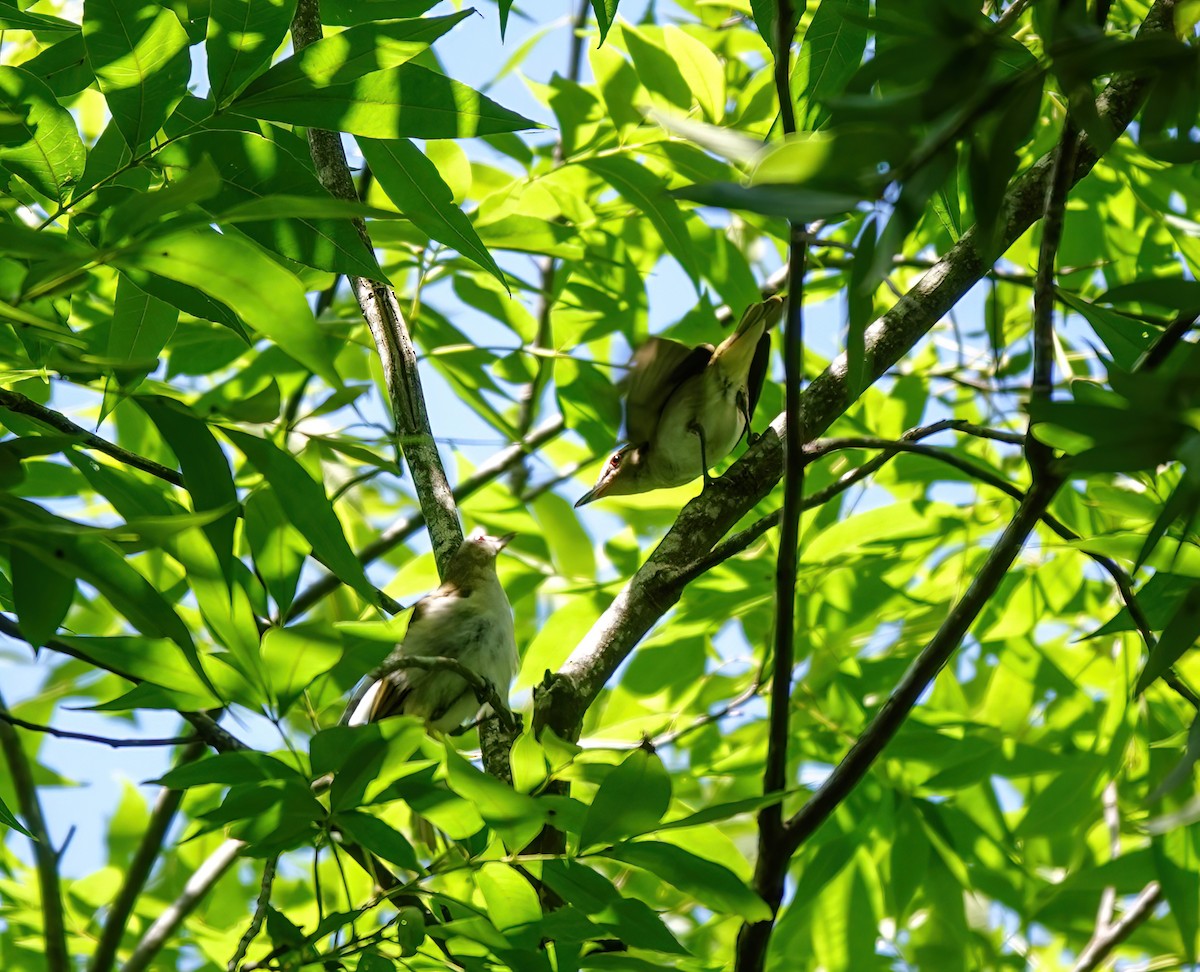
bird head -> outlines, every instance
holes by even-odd
[[[513,533],[498,537],[488,535],[481,529],[476,528],[462,543],[447,570],[447,577],[477,573],[481,570],[494,569],[495,559],[499,553],[515,537]]]
[[[619,450],[611,456],[603,468],[595,486],[585,494],[574,504],[576,508],[606,496],[630,494],[643,491],[647,488],[642,483],[646,470],[642,457],[640,447],[629,445]]]

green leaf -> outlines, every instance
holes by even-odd
[[[1146,303],[1182,311],[1196,309],[1200,309],[1200,281],[1183,279],[1178,277],[1166,277],[1139,281],[1114,287],[1096,300],[1108,303],[1120,303],[1129,302]]]
[[[506,109],[475,90],[433,71],[408,62],[394,68],[369,74],[352,81],[322,85],[300,80],[281,89],[245,95],[232,105],[237,111],[255,118],[349,133],[378,139],[413,138],[461,138],[516,131],[541,127],[531,120]]]
[[[523,848],[539,833],[546,820],[546,810],[538,800],[527,795],[518,793],[508,786],[481,771],[469,763],[447,743],[445,752],[447,783],[452,791],[474,805],[485,821],[502,836],[510,848]]]
[[[151,637],[168,637],[184,650],[197,673],[205,677],[188,629],[165,598],[107,542],[96,537],[91,529],[51,515],[34,504],[1,494],[11,542],[37,557],[44,564],[72,578],[80,578],[98,589],[139,631]]]
[[[1146,797],[1146,803],[1153,803],[1192,779],[1193,768],[1200,759],[1200,714],[1193,718],[1187,737],[1185,749],[1178,762],[1163,779],[1159,785]]]
[[[585,166],[606,181],[630,204],[638,208],[653,225],[667,250],[674,256],[697,287],[699,286],[699,261],[688,232],[684,215],[666,192],[666,182],[630,157],[624,156],[608,156],[586,160]]]
[[[314,553],[332,572],[374,605],[378,602],[377,592],[366,576],[362,564],[355,556],[346,539],[340,523],[322,487],[296,459],[267,440],[227,428],[224,433],[245,455],[270,485],[281,506],[292,523],[311,545]]]
[[[0,5],[0,30],[29,30],[37,33],[54,32],[69,32],[77,35],[79,29],[78,25],[69,21],[41,13],[31,12],[19,9],[16,5],[10,2],[5,2]]]
[[[173,11],[157,4],[127,0],[85,0],[82,29],[88,63],[95,75],[116,123],[128,146],[137,152],[157,133],[171,108],[184,96],[191,69],[188,35]]]
[[[33,648],[41,647],[55,635],[72,603],[76,587],[75,578],[46,564],[41,558],[30,553],[19,545],[13,544],[10,554],[10,565],[12,576],[13,604],[23,636]]]
[[[335,823],[364,848],[386,861],[415,872],[420,870],[420,865],[411,844],[403,835],[381,819],[365,812],[354,810],[348,810],[337,813]]]
[[[24,835],[33,839],[29,831],[25,829],[17,818],[9,809],[2,799],[0,799],[0,825],[15,830]]]
[[[120,276],[118,282],[107,346],[107,354],[124,388],[132,390],[157,366],[159,355],[173,334],[178,323],[179,313],[177,308],[144,292],[125,276]]]
[[[663,27],[663,34],[667,52],[675,61],[693,96],[709,120],[718,124],[724,116],[726,100],[724,66],[711,49],[699,40],[673,25]]]
[[[263,665],[275,702],[275,716],[282,717],[296,700],[321,676],[327,673],[341,660],[343,650],[340,638],[330,632],[327,625],[310,625],[286,628],[272,627],[263,635],[261,651]]]
[[[200,678],[182,651],[170,640],[131,636],[103,637],[83,637],[59,635],[58,640],[70,647],[75,654],[100,668],[120,675],[131,680],[152,683],[172,693],[197,700],[193,708],[210,708],[222,704],[222,699],[237,700],[237,695],[222,675],[222,668],[214,666],[213,676],[224,690],[219,694],[213,693]]]
[[[138,403],[178,458],[184,482],[196,511],[215,511],[238,506],[238,496],[227,458],[207,424],[191,415],[178,404],[166,398],[138,398]],[[232,512],[203,527],[227,579],[232,576],[233,542],[237,512]]]
[[[34,57],[21,63],[21,68],[42,80],[59,99],[65,99],[80,92],[96,81],[87,63],[83,37],[76,25],[72,25],[72,32],[63,39],[44,49]]]
[[[1126,370],[1131,369],[1145,351],[1151,346],[1157,333],[1155,328],[1141,321],[1102,307],[1063,290],[1056,290],[1058,298],[1082,316],[1092,328],[1119,367]]]
[[[167,217],[210,199],[220,190],[222,179],[213,160],[204,157],[181,179],[173,181],[152,192],[134,194],[115,208],[107,224],[103,242],[109,245],[140,235],[142,231],[161,223]]]
[[[212,0],[209,13],[205,46],[211,99],[221,106],[242,89],[271,58],[286,36],[296,5],[294,0]]]
[[[1152,683],[1160,677],[1194,645],[1200,636],[1200,585],[1196,585],[1183,597],[1154,648],[1137,680],[1134,690],[1135,697],[1142,694]]]
[[[527,878],[511,865],[497,861],[483,863],[476,875],[476,883],[483,896],[489,920],[517,946],[529,948],[536,947],[539,937],[538,924],[543,916],[537,893]]]
[[[306,157],[298,157],[282,143],[253,132],[203,131],[183,139],[164,154],[176,151],[187,156],[187,164],[194,168],[208,156],[222,161],[223,180],[217,193],[205,202],[205,208],[224,226],[237,225],[239,231],[263,246],[287,258],[318,269],[383,280],[383,275],[373,254],[366,247],[349,218],[375,214],[373,210],[353,202],[331,198],[317,178]]]
[[[631,753],[605,777],[591,802],[580,836],[580,849],[650,831],[656,826],[669,807],[671,795],[671,780],[659,757],[653,752],[640,748]]]
[[[471,222],[454,201],[453,194],[433,163],[407,139],[384,141],[360,138],[359,144],[373,174],[388,197],[404,216],[431,238],[456,250],[489,272],[508,290],[504,275],[478,236]]]
[[[74,120],[68,111],[61,107],[51,89],[35,75],[19,68],[0,66],[0,113],[12,118],[5,124],[20,133],[15,139],[0,141],[0,166],[24,180],[37,191],[54,200],[62,201],[84,173],[85,151]],[[47,236],[47,242],[59,237]]]
[[[857,70],[864,54],[868,33],[865,21],[869,7],[868,0],[822,0],[804,33],[792,74],[792,85],[797,94],[797,123],[803,129],[815,129],[828,113],[823,106],[830,98],[842,94],[847,83]]]
[[[749,922],[769,920],[770,910],[764,901],[743,883],[741,879],[726,867],[700,857],[673,845],[654,841],[638,841],[618,845],[603,852],[603,856],[643,868],[665,882],[694,897],[702,904],[721,913],[733,912]]]
[[[603,44],[611,27],[615,20],[616,13],[618,8],[619,0],[590,0],[592,8],[595,13],[600,32],[599,44]]]
[[[256,571],[263,580],[268,592],[281,611],[286,611],[294,598],[301,571],[310,549],[303,537],[293,526],[271,488],[268,486],[254,491],[244,503],[244,522],[245,534],[250,547]]]
[[[694,185],[675,190],[671,194],[676,197],[692,201],[702,205],[754,212],[764,215],[785,218],[795,222],[807,223],[819,219],[830,219],[842,216],[856,209],[860,201],[858,197],[845,194],[805,188],[801,186],[764,184],[744,186],[726,182]]]
[[[383,20],[357,26],[321,39],[275,65],[250,85],[236,102],[237,109],[244,112],[250,103],[267,103],[282,98],[293,98],[315,90],[358,80],[366,76],[398,67],[424,51],[436,40],[475,11],[468,9],[448,16],[416,19]]]
[[[267,781],[298,781],[307,785],[307,781],[292,767],[275,757],[253,750],[238,750],[229,752],[213,754],[170,770],[155,782],[172,789],[185,789],[202,785],[222,785],[226,786]]]
[[[281,349],[334,386],[342,385],[333,363],[333,355],[328,340],[315,321],[300,281],[250,242],[207,229],[176,230],[142,242],[140,247],[113,260],[118,267],[144,270],[193,287],[224,303],[257,332],[274,341]]]

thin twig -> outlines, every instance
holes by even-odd
[[[1157,881],[1151,881],[1144,887],[1135,900],[1119,919],[1102,932],[1099,928],[1080,954],[1073,968],[1073,972],[1094,972],[1113,950],[1133,933],[1139,926],[1149,919],[1162,896],[1161,887]]]
[[[1031,405],[1041,405],[1051,401],[1053,393],[1053,370],[1055,351],[1054,315],[1055,299],[1055,269],[1058,249],[1064,227],[1067,199],[1073,180],[1078,132],[1068,115],[1059,142],[1055,151],[1047,190],[1042,223],[1042,232],[1033,298],[1033,357],[1030,396]],[[1025,454],[1035,482],[1048,475],[1053,459],[1053,449],[1030,434],[1025,442]]]
[[[30,764],[15,729],[6,721],[0,721],[0,745],[9,769],[9,776],[17,798],[17,807],[32,838],[32,847],[40,894],[45,961],[48,972],[70,972],[71,962],[67,947],[63,903],[60,885],[59,865],[61,854],[52,845]],[[9,711],[4,699],[0,694],[0,713]]]
[[[804,450],[807,438],[802,396],[804,377],[804,284],[808,254],[808,230],[802,221],[790,222],[787,311],[782,327],[785,391],[784,492],[774,584],[774,631],[766,751],[762,787],[764,795],[786,790],[796,620],[795,609],[798,563],[801,557],[800,525],[807,458]],[[775,916],[783,901],[786,867],[777,866],[784,829],[782,803],[777,801],[762,807],[757,815],[758,835],[753,887]],[[774,79],[782,129],[785,137],[796,133],[796,120],[790,81],[790,60],[795,27],[791,0],[779,0],[775,10]],[[771,924],[746,922],[737,937],[735,967],[738,972],[761,972],[765,964]]]
[[[141,972],[150,967],[150,963],[167,943],[182,923],[232,865],[246,846],[245,842],[231,838],[224,841],[200,866],[189,878],[180,894],[176,898],[150,926],[139,941],[132,954],[121,967],[121,972]]]
[[[95,735],[64,730],[23,720],[0,708],[0,720],[20,728],[53,736],[58,738],[92,742],[115,748],[160,747],[186,744],[194,741],[196,736],[138,739],[117,739]]]
[[[747,688],[718,708],[680,728],[662,733],[651,740],[651,745],[656,749],[669,745],[707,725],[718,722],[737,711],[748,702],[757,696],[762,686],[761,679],[756,676]]]
[[[1103,791],[1102,800],[1104,821],[1109,834],[1109,842],[1110,860],[1116,860],[1120,855],[1120,818],[1116,780],[1110,780]],[[1114,919],[1116,903],[1116,886],[1111,884],[1103,889],[1098,908],[1096,924],[1096,932],[1101,935],[1108,931]]]
[[[141,840],[130,863],[125,869],[123,881],[116,897],[106,912],[104,925],[88,965],[88,972],[109,972],[113,967],[120,943],[128,928],[129,918],[156,860],[161,852],[166,835],[175,818],[186,791],[162,787],[160,791]],[[194,761],[205,751],[204,743],[194,742],[180,754],[177,766]]]
[[[240,964],[245,957],[250,946],[259,933],[265,920],[276,871],[278,859],[278,855],[265,860],[260,890],[249,926],[239,941],[234,955],[227,965],[229,972],[236,972]]]
[[[28,416],[49,427],[79,440],[87,447],[103,453],[124,464],[148,473],[175,486],[181,487],[185,484],[182,475],[177,471],[154,461],[134,453],[106,440],[71,421],[64,415],[11,390],[0,388],[0,407]]]
[[[1007,32],[1033,0],[1014,0],[1007,9],[997,18],[994,29],[998,32],[1003,33]]]

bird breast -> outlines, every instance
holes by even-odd
[[[403,654],[453,657],[492,683],[503,698],[506,694],[516,673],[518,663],[512,613],[498,581],[494,585],[480,584],[469,597],[441,596],[429,599],[418,623],[411,625],[403,644]]]
[[[745,383],[730,381],[723,369],[709,366],[699,375],[683,383],[666,404],[650,451],[655,463],[655,472],[665,485],[678,486],[698,478],[702,462],[699,437],[690,429],[694,422],[704,429],[706,458],[710,465],[717,463],[732,451],[743,431],[744,421],[737,407],[737,395],[745,392]]]

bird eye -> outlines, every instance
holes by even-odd
[[[611,458],[609,463],[611,467],[615,468],[621,465],[622,457],[622,453],[615,453]]]

